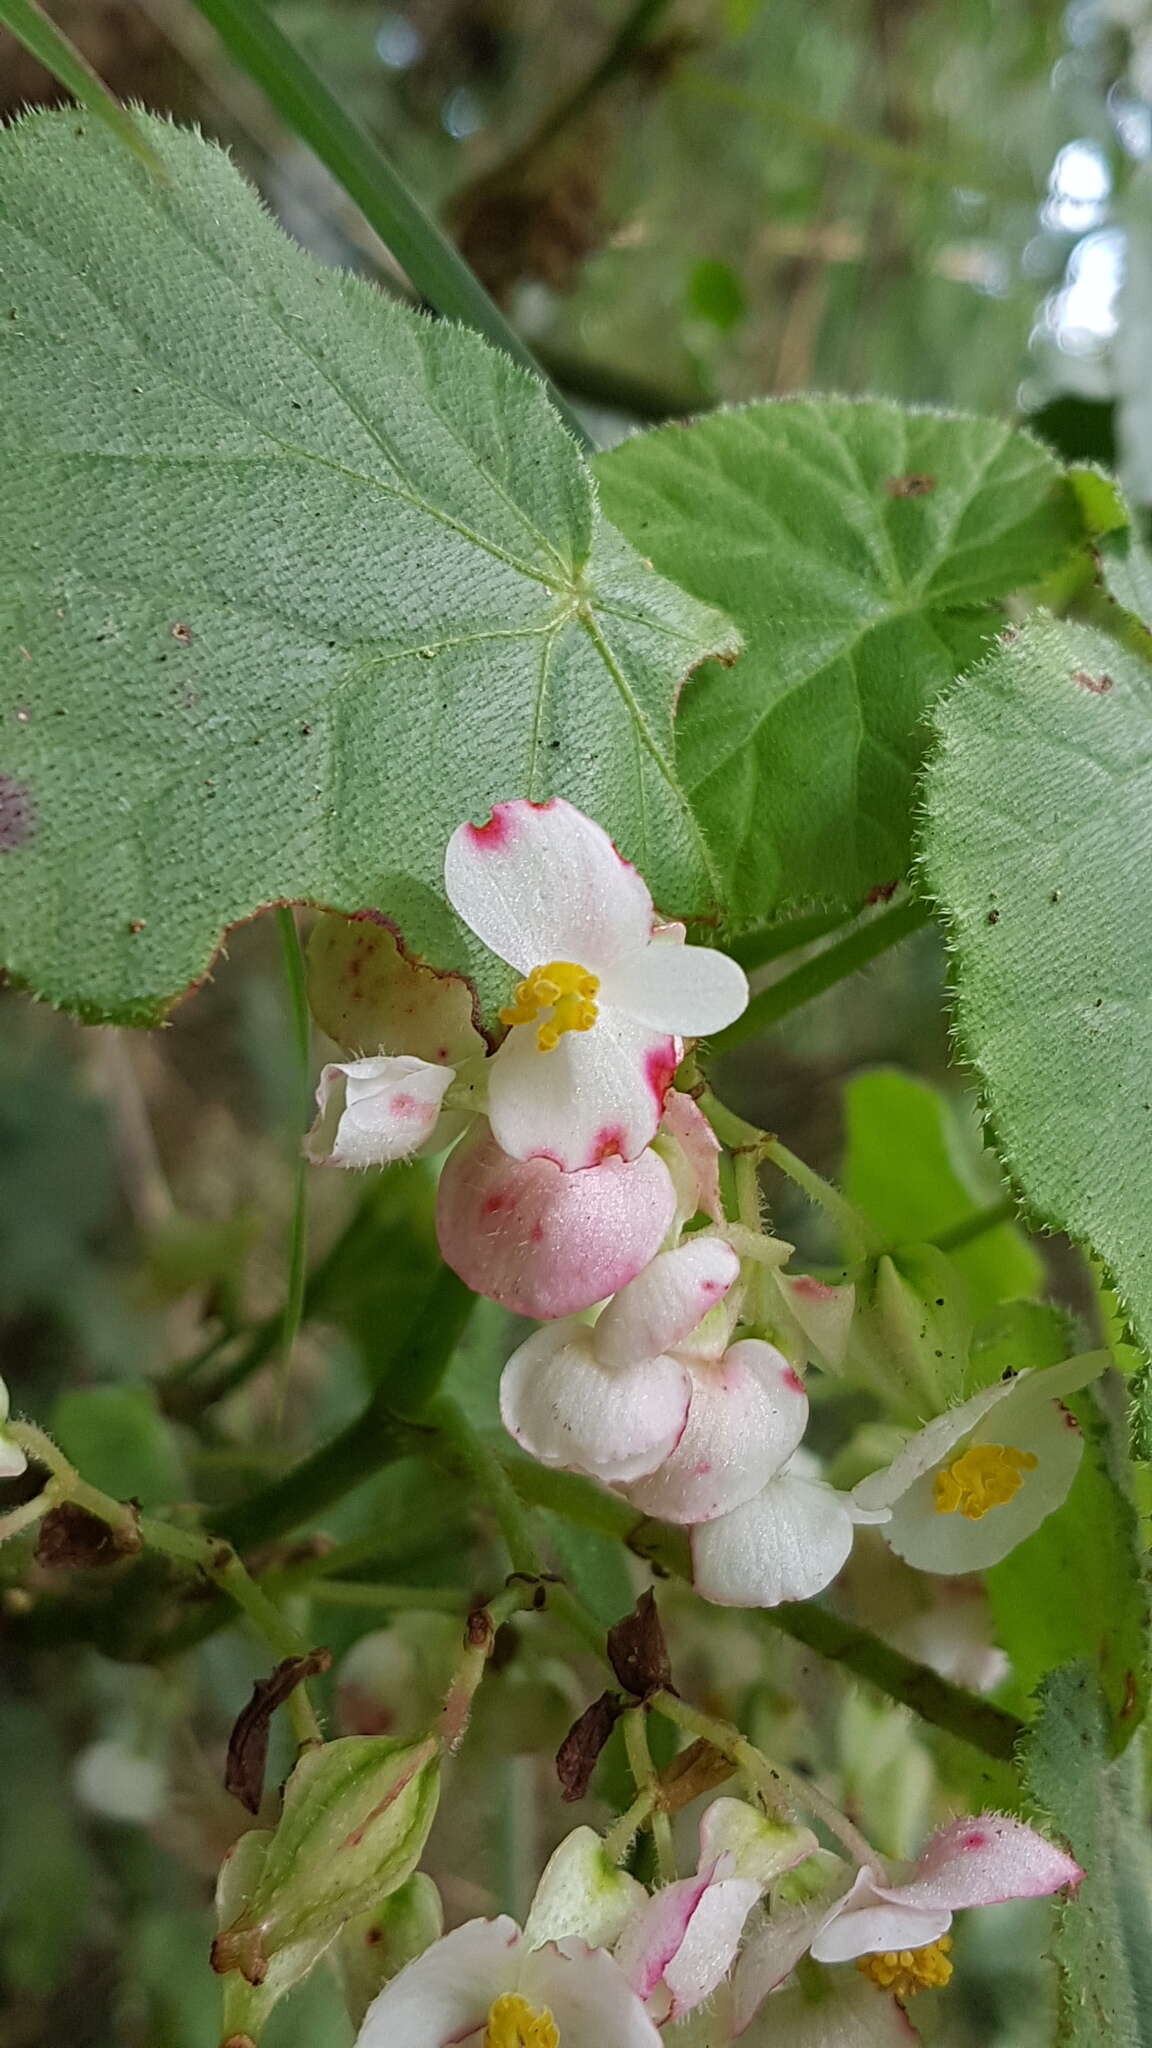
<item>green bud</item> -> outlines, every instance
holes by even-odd
[[[948,1256],[931,1245],[916,1245],[868,1261],[857,1279],[856,1309],[848,1344],[846,1367],[848,1375],[869,1386],[885,1403],[895,1419],[917,1427],[963,1395],[972,1330],[967,1291],[963,1277]]]
[[[222,2043],[258,2042],[273,2009],[281,1997],[306,1976],[329,1943],[328,1938],[302,1942],[278,1951],[270,1960],[262,1983],[254,1986],[237,1970],[229,1970],[223,1979]],[[216,1885],[217,1927],[227,1928],[245,1911],[260,1885],[273,1835],[268,1831],[252,1830],[241,1837],[225,1857]]]
[[[430,1877],[418,1871],[379,1905],[348,1922],[340,1933],[334,1953],[349,2014],[354,2026],[359,2027],[370,2004],[390,1980],[440,1938],[443,1931],[443,1907],[438,1889]]]
[[[328,1942],[347,1921],[402,1885],[416,1867],[435,1813],[439,1791],[439,1748],[431,1737],[417,1743],[372,1737],[346,1737],[304,1754],[287,1782],[282,1817],[270,1843],[263,1869],[242,1913],[216,1938],[212,1964],[221,1974],[239,1969],[252,1985],[264,1983],[274,1956],[302,1942]]]

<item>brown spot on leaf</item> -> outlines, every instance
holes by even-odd
[[[1108,694],[1114,688],[1114,679],[1106,673],[1095,676],[1084,670],[1074,672],[1072,679],[1077,686],[1094,695],[1101,696]]]
[[[136,935],[143,931],[145,928],[146,921],[142,918],[137,917],[130,920],[128,925],[128,929],[131,934]]]
[[[605,1692],[584,1711],[574,1724],[560,1746],[555,1760],[564,1803],[575,1803],[585,1796],[598,1758],[624,1708],[624,1702],[613,1692]]]
[[[899,878],[890,881],[874,885],[869,891],[865,900],[867,905],[871,906],[880,903],[886,903],[891,899],[899,885]]]
[[[169,629],[171,637],[182,646],[190,645],[194,636],[189,625],[180,621],[172,623]]]
[[[667,1645],[652,1589],[648,1589],[640,1598],[633,1611],[610,1629],[607,1636],[608,1657],[619,1683],[634,1699],[645,1700],[656,1692],[670,1689],[672,1682]]]
[[[992,909],[987,912],[985,920],[987,925],[993,926],[999,923],[1001,915],[999,909]]]
[[[300,1656],[287,1658],[277,1665],[269,1677],[255,1681],[251,1698],[236,1718],[229,1741],[224,1786],[250,1813],[257,1813],[261,1804],[272,1715],[304,1680],[327,1670],[332,1662],[330,1650],[321,1648]]]
[[[887,495],[895,499],[921,498],[935,491],[937,479],[933,475],[926,473],[910,473],[905,475],[888,477],[885,481],[884,488]]]
[[[39,1526],[35,1555],[38,1564],[46,1568],[60,1570],[84,1570],[105,1567],[139,1553],[142,1545],[136,1524],[136,1509],[130,1509],[132,1520],[117,1529],[72,1502],[62,1502],[46,1514]]]
[[[36,830],[36,815],[28,785],[0,771],[0,852],[16,850],[26,844]]]

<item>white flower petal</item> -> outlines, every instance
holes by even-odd
[[[530,2007],[549,2010],[555,2020],[562,2048],[646,2048],[661,2048],[661,2036],[616,1962],[603,1949],[591,1949],[576,1940],[547,1944],[525,1956],[519,1988]],[[418,2048],[405,2037],[396,2037],[390,2048]]]
[[[656,1471],[629,1489],[630,1498],[645,1514],[685,1524],[707,1523],[751,1501],[787,1462],[801,1441],[808,1419],[808,1401],[801,1380],[783,1355],[759,1339],[746,1339],[732,1346],[716,1364],[690,1364],[692,1395],[687,1424],[676,1449]]]
[[[695,1589],[713,1604],[748,1607],[770,1607],[785,1601],[809,1599],[831,1582],[847,1558],[853,1541],[853,1520],[843,1498],[829,1486],[785,1474],[773,1480],[745,1505],[693,1530],[691,1539]]]
[[[756,1925],[738,1960],[734,1976],[734,2033],[742,2035],[768,1994],[782,1984],[808,1949],[828,1916],[827,1896],[809,1902],[776,1910]]]
[[[710,1996],[727,1974],[735,1958],[746,1918],[758,1899],[762,1888],[750,1879],[731,1877],[709,1883],[692,1913],[677,1950],[663,1968],[663,1982],[670,1996],[669,2019],[691,2011]]]
[[[874,1871],[861,1870],[850,1892],[835,1906],[812,1941],[811,1953],[816,1960],[826,1963],[840,1963],[865,1955],[927,1946],[946,1932],[951,1923],[952,1913],[948,1907],[927,1904],[922,1907],[891,1901],[876,1888]]]
[[[636,870],[622,858],[603,829],[560,797],[538,805],[520,799],[497,804],[485,826],[461,825],[449,841],[445,862],[445,889],[454,910],[491,951],[524,974],[555,959],[574,962],[601,976],[607,967],[649,944],[653,914],[650,892]]]
[[[378,1057],[324,1067],[317,1091],[318,1116],[306,1142],[306,1152],[314,1162],[363,1169],[410,1157],[429,1140],[440,1118],[444,1094],[454,1078],[454,1070],[407,1055]]]
[[[939,1513],[935,1501],[935,1471],[928,1472],[904,1492],[895,1504],[884,1534],[895,1553],[920,1570],[944,1575],[982,1571],[1001,1559],[1036,1530],[1047,1516],[1062,1504],[1075,1478],[1083,1452],[1083,1442],[1075,1417],[1056,1400],[1018,1407],[1010,1427],[999,1428],[1010,1419],[1006,1405],[969,1437],[972,1444],[987,1440],[1006,1443],[1038,1460],[1035,1469],[1022,1473],[1020,1486],[1010,1501],[988,1510],[979,1520],[969,1520],[960,1513]]]
[[[1084,1873],[1072,1858],[1025,1823],[992,1812],[956,1821],[931,1838],[902,1885],[876,1887],[879,1897],[919,1908],[944,1906],[952,1910],[1003,1903],[1007,1900],[1045,1896],[1080,1881]]]
[[[835,1368],[844,1362],[855,1306],[855,1288],[852,1283],[826,1284],[807,1274],[790,1275],[780,1271],[775,1278],[785,1312],[799,1327],[807,1361]]]
[[[581,1172],[563,1173],[550,1159],[514,1160],[502,1151],[483,1122],[450,1156],[439,1179],[436,1228],[443,1257],[473,1290],[524,1316],[544,1320],[575,1314],[618,1292],[638,1277],[657,1253],[675,1217],[676,1195],[669,1169],[657,1153],[649,1148],[629,1163],[617,1157]]]
[[[699,1832],[700,1845],[699,1870],[713,1870],[722,1856],[726,1858],[730,1874],[754,1880],[761,1889],[818,1850],[819,1843],[808,1827],[769,1819],[745,1800],[723,1795],[713,1800],[701,1816]]]
[[[0,1435],[0,1478],[7,1479],[19,1476],[27,1470],[27,1459],[22,1449],[7,1437]]]
[[[925,1473],[946,1459],[953,1448],[974,1429],[987,1413],[1009,1397],[1018,1381],[1007,1380],[984,1389],[966,1401],[936,1417],[910,1438],[890,1464],[862,1479],[853,1490],[853,1499],[864,1509],[888,1508]]]
[[[618,1868],[607,1854],[603,1840],[592,1827],[583,1826],[570,1833],[554,1851],[540,1879],[525,1926],[525,1939],[530,1949],[549,1941],[575,1936],[594,1947],[608,1947],[615,1942],[630,1917],[647,1905],[648,1894],[638,1880]]]
[[[368,2008],[355,2048],[443,2048],[466,2041],[471,2033],[484,2027],[491,2006],[498,1997],[517,1988],[525,1941],[516,1923],[504,1915],[496,1920],[472,1920],[438,1941],[400,1972]]]
[[[644,949],[618,961],[604,978],[604,998],[650,1028],[682,1036],[700,1036],[721,1030],[743,1013],[749,998],[748,982],[742,968],[726,954],[704,947],[645,943]]]
[[[622,1366],[675,1349],[726,1295],[738,1277],[741,1264],[735,1252],[719,1237],[704,1234],[653,1259],[643,1272],[611,1301],[596,1324],[596,1353],[605,1365]]]
[[[685,1092],[673,1090],[666,1098],[659,1141],[671,1140],[672,1158],[678,1153],[683,1165],[683,1173],[673,1164],[673,1175],[679,1189],[683,1181],[685,1189],[682,1221],[687,1222],[699,1209],[718,1225],[725,1222],[719,1178],[720,1143],[711,1125],[693,1098]]]
[[[610,1483],[632,1480],[653,1469],[676,1446],[687,1418],[691,1386],[686,1369],[673,1357],[656,1357],[624,1369],[603,1367],[596,1356],[591,1328],[567,1320],[538,1331],[511,1356],[501,1378],[500,1404],[503,1423],[516,1442],[544,1464],[580,1471]]]
[[[614,1155],[633,1160],[654,1138],[682,1049],[677,1040],[654,1033],[618,1012],[604,1009],[589,1031],[564,1033],[554,1050],[540,1052],[535,1024],[514,1026],[489,1064],[489,1115],[494,1136],[504,1150],[517,1158],[547,1157],[568,1172],[597,1165]]]

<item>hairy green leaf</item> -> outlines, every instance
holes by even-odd
[[[999,1152],[1037,1213],[1093,1247],[1109,1268],[1119,1296],[1146,1346],[1152,1342],[1152,906],[1147,884],[1152,845],[1152,667],[1093,628],[1040,618],[1026,624],[947,700],[938,717],[940,747],[926,784],[925,870],[950,925],[960,1041],[982,1076]]]
[[[1055,2048],[1098,2048],[1103,2039],[1113,2048],[1144,2048],[1152,2021],[1147,1957],[1152,1950],[1147,1851],[1139,1818],[1143,1806],[1134,1759],[1108,1764],[1103,1711],[1095,1679],[1088,1666],[1073,1665],[1052,1673],[1043,1688],[1041,1713],[1026,1754],[1027,1787],[1043,1822],[1068,1846],[1087,1874],[1073,1895],[1058,1905],[1051,1951],[1059,1974],[1060,2012]]]
[[[599,517],[589,472],[537,383],[475,336],[390,305],[364,282],[321,270],[281,235],[219,149],[157,121],[146,130],[171,175],[156,182],[95,128],[71,115],[34,115],[0,137],[0,462],[0,654],[7,684],[0,782],[0,954],[16,977],[85,1017],[153,1021],[208,965],[226,927],[282,898],[389,910],[413,947],[483,973],[482,958],[442,904],[441,861],[449,830],[503,798],[562,792],[598,818],[642,868],[667,914],[715,910],[717,887],[671,759],[675,693],[697,662],[738,644],[728,623],[661,579]]]
[[[632,439],[597,461],[606,511],[646,557],[699,598],[721,606],[743,629],[748,652],[730,673],[710,664],[687,689],[680,712],[680,768],[728,882],[734,920],[744,926],[795,906],[819,903],[853,908],[900,877],[908,865],[914,781],[924,748],[923,714],[955,675],[978,656],[1003,618],[998,600],[1055,569],[1078,543],[1082,527],[1073,494],[1052,456],[1026,435],[989,420],[906,412],[895,404],[820,398],[754,405]]]

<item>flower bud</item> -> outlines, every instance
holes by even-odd
[[[254,1985],[236,1969],[230,1969],[224,1977],[221,2042],[244,2041],[257,2042],[278,1999],[305,1977],[328,1945],[331,1936],[305,1941],[283,1948],[270,1959],[262,1983]],[[242,1914],[258,1890],[273,1837],[270,1831],[253,1830],[240,1837],[226,1856],[218,1876],[216,1890],[217,1926],[227,1928]]]
[[[954,1263],[934,1246],[918,1244],[880,1257],[866,1265],[857,1282],[856,1311],[849,1339],[845,1368],[850,1376],[868,1385],[886,1404],[894,1418],[919,1427],[927,1415],[940,1413],[962,1395],[971,1341],[971,1320],[965,1283]]]
[[[732,1859],[726,1868],[731,1876],[752,1880],[764,1888],[808,1857],[820,1846],[809,1827],[771,1820],[744,1800],[725,1796],[712,1801],[700,1821],[700,1868],[715,1865],[723,1856]]]
[[[370,2004],[387,1983],[442,1936],[443,1930],[443,1905],[435,1882],[427,1875],[418,1871],[379,1905],[348,1922],[339,1935],[334,1955],[352,2025],[359,2027]]]
[[[613,1945],[631,1914],[646,1901],[647,1895],[639,1881],[618,1868],[606,1851],[602,1838],[587,1825],[571,1832],[554,1851],[540,1879],[524,1930],[530,1947],[575,1937],[595,1949]]]
[[[439,1755],[432,1737],[417,1743],[370,1737],[347,1737],[305,1753],[286,1783],[283,1812],[259,1878],[240,1915],[216,1938],[212,1963],[219,1973],[239,1969],[251,1984],[261,1985],[276,1954],[301,1942],[328,1942],[348,1919],[368,1909],[401,1885],[416,1867],[435,1813],[439,1790]]]

